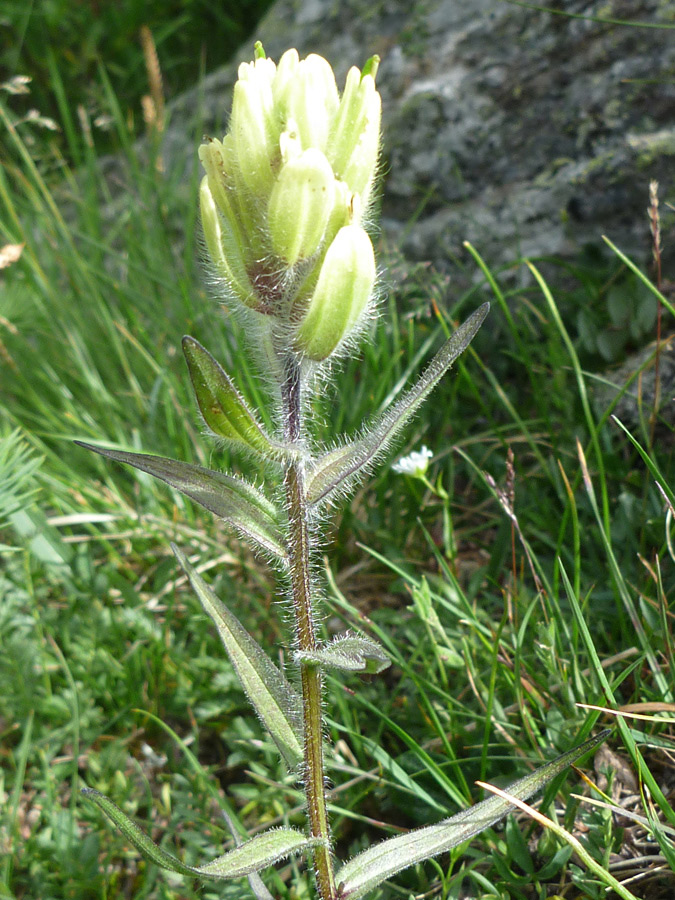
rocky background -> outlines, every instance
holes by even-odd
[[[662,200],[672,199],[675,132],[675,3],[650,0],[595,2],[551,0],[550,6],[576,16],[572,18],[501,0],[429,0],[418,2],[358,0],[278,0],[234,62],[173,101],[162,154],[169,165],[185,160],[186,170],[194,165],[196,130],[218,135],[224,130],[238,61],[251,59],[253,39],[262,39],[268,55],[276,59],[290,46],[324,55],[335,68],[340,86],[348,67],[377,52],[382,58],[378,79],[384,110],[383,237],[409,260],[431,261],[441,272],[452,273],[464,255],[463,242],[469,239],[493,267],[522,256],[576,257],[583,246],[600,244],[604,233],[643,266],[649,266],[651,247],[646,213],[649,180],[658,179],[666,232],[669,213]],[[675,248],[665,234],[664,272],[672,271]],[[671,28],[645,27],[660,22]]]

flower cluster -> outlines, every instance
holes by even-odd
[[[276,66],[257,44],[255,61],[240,65],[228,131],[222,141],[210,139],[200,147],[200,158],[206,171],[200,190],[201,214],[207,250],[228,297],[266,318],[270,329],[279,324],[297,353],[318,363],[332,355],[360,322],[372,297],[376,271],[373,248],[362,221],[372,197],[379,152],[381,104],[375,85],[376,56],[362,70],[351,68],[341,98],[328,61],[313,53],[301,61],[296,50],[286,51]]]
[[[240,66],[228,132],[221,141],[209,139],[199,150],[206,173],[199,192],[205,244],[229,305],[240,312],[274,408],[261,417],[213,355],[192,336],[182,341],[197,404],[208,431],[237,451],[252,455],[271,475],[258,487],[238,475],[164,457],[84,444],[80,445],[154,476],[208,510],[281,571],[292,608],[297,679],[289,680],[192,566],[185,552],[171,545],[206,614],[212,619],[240,683],[294,779],[302,781],[308,827],[267,829],[201,866],[188,865],[151,841],[113,801],[92,788],[85,791],[148,860],[167,870],[204,881],[247,877],[257,898],[272,896],[256,873],[296,853],[311,856],[319,900],[360,900],[402,870],[451,849],[507,813],[509,802],[490,797],[475,808],[477,826],[467,832],[465,810],[443,822],[383,841],[342,864],[334,856],[325,774],[324,670],[375,675],[390,665],[389,655],[374,639],[361,634],[347,634],[327,643],[322,640],[317,616],[321,591],[314,574],[318,567],[315,538],[321,538],[320,511],[346,492],[375,465],[471,341],[489,310],[486,302],[450,336],[412,387],[351,439],[345,435],[323,449],[313,440],[311,389],[322,364],[348,346],[371,302],[376,271],[373,247],[363,224],[371,202],[379,152],[380,98],[375,86],[378,57],[349,71],[341,97],[327,60],[313,54],[301,61],[295,49],[285,53],[276,66],[257,43],[254,61]],[[599,739],[592,740],[509,787],[522,800]],[[399,460],[394,470],[418,479],[445,503],[448,498],[439,481],[432,487],[426,475],[432,454],[425,446]]]

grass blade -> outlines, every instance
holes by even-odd
[[[637,900],[636,896],[627,889],[618,881],[601,865],[596,861],[586,847],[563,827],[542,814],[537,810],[513,796],[507,791],[503,791],[490,785],[481,783],[481,786],[493,792],[494,796],[500,797],[527,813],[541,825],[560,838],[565,841],[587,867],[609,889],[613,889],[622,900]]]

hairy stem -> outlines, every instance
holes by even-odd
[[[314,850],[314,867],[321,900],[335,900],[336,892],[325,793],[321,702],[322,698],[321,670],[318,666],[301,663],[304,733],[304,784],[311,835],[322,839],[323,843]],[[292,595],[294,608],[297,646],[300,651],[314,651],[317,645],[312,612],[312,595],[310,569],[310,541],[307,502],[304,481],[304,463],[300,458],[288,463],[285,475],[285,487],[289,521],[289,557]],[[285,362],[286,379],[282,396],[285,439],[296,444],[302,437],[302,374],[296,359],[288,357]]]

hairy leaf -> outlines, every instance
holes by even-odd
[[[160,479],[221,518],[257,548],[263,550],[278,560],[285,560],[286,552],[279,524],[279,516],[273,504],[253,486],[239,478],[198,466],[162,457],[103,448],[76,441],[78,445],[118,462],[125,463]]]
[[[250,886],[256,900],[274,900],[274,899],[261,878],[257,872],[252,872],[247,877]],[[236,847],[240,846],[245,842],[239,834],[235,827],[233,822],[227,812],[223,810],[222,814],[232,835]]]
[[[441,822],[380,842],[358,855],[341,867],[337,874],[340,900],[357,900],[383,882],[412,865],[431,858],[463,843],[496,823],[514,808],[513,803],[496,796],[491,797]],[[510,785],[506,791],[517,799],[526,800],[571,764],[605,740],[610,731],[606,730]]]
[[[230,660],[251,703],[276,744],[291,772],[299,764],[303,756],[301,699],[282,673],[236,618],[217,597],[213,591],[196,572],[180,549],[172,544],[172,549],[186,574],[205,611],[214,622]]]
[[[317,503],[329,497],[334,491],[347,488],[354,479],[368,470],[386,449],[436,386],[455,360],[467,347],[479,329],[489,310],[489,303],[484,303],[471,317],[456,330],[433,359],[414,387],[381,416],[367,432],[357,439],[327,452],[316,460],[307,477],[307,495],[309,503]]]
[[[391,665],[391,660],[382,647],[373,640],[359,636],[349,635],[342,637],[338,637],[329,644],[314,651],[296,652],[295,657],[298,662],[312,663],[317,665],[367,674],[377,674],[383,671]]]
[[[224,879],[239,878],[263,869],[288,856],[312,848],[318,841],[308,839],[299,831],[287,828],[276,829],[258,835],[225,854],[202,866],[194,867],[186,865],[156,844],[110,799],[96,790],[85,788],[82,793],[97,804],[123,833],[127,840],[137,848],[144,857],[162,868],[188,876],[206,879]]]
[[[265,459],[270,459],[282,457],[285,449],[279,446],[268,437],[230,378],[213,356],[195,338],[184,336],[182,343],[197,403],[207,426],[216,435],[255,452]]]

